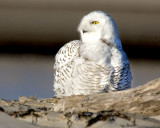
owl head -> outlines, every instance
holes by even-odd
[[[79,25],[78,30],[80,34],[82,42],[85,43],[98,43],[100,41],[107,42],[105,43],[110,43],[119,48],[121,48],[121,42],[119,38],[118,30],[114,21],[111,16],[101,11],[94,11],[83,17]]]

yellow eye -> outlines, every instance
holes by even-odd
[[[98,24],[100,22],[96,21],[93,21],[92,24]]]

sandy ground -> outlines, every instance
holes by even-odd
[[[0,112],[0,128],[41,128],[37,126],[34,126],[34,125],[21,121],[9,116],[6,114],[2,112]]]
[[[25,121],[19,120],[9,116],[6,114],[2,112],[0,112],[0,128],[41,128],[43,127],[32,125],[32,124]],[[125,120],[120,118],[119,118],[113,123],[105,122],[101,121],[103,122],[98,122],[95,126],[95,128],[97,127],[101,127],[102,128],[102,127],[106,128],[106,126],[110,127],[111,128],[118,128],[122,126],[125,126],[126,128],[138,128],[140,127],[133,126],[131,123],[131,122]],[[160,128],[160,127],[157,127],[157,124],[156,126],[157,121],[155,120],[149,119],[146,119],[149,121],[147,122],[140,119],[137,119],[137,123],[143,125],[138,125],[142,127],[140,128],[145,128],[144,125],[144,124],[149,126],[155,126],[155,128],[159,128]],[[54,126],[56,126],[55,128],[57,128],[58,126],[62,128],[62,127],[66,127],[68,126],[63,126],[63,123],[67,121],[60,122],[62,123],[60,125],[58,119],[56,124],[56,122],[53,123],[55,124],[50,123],[52,122],[48,122],[49,124],[47,125],[51,126],[52,126],[52,128],[54,128]],[[83,125],[84,122],[83,121],[78,125],[83,127],[84,123]],[[159,120],[160,120],[160,116],[156,116],[158,117],[153,117],[155,118]],[[44,124],[45,125],[46,127],[46,124]],[[155,124],[155,121],[156,121],[156,122]],[[43,123],[43,120],[42,121]],[[128,127],[127,126],[128,124]]]

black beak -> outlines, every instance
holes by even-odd
[[[84,30],[83,29],[83,33],[89,32]]]

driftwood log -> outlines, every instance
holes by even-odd
[[[89,127],[93,128],[95,127],[104,128],[108,127],[119,128],[123,127],[128,128],[132,127],[133,128],[144,128],[149,127],[160,128],[160,78],[141,86],[124,91],[96,94],[84,96],[78,96],[64,97],[60,99],[54,98],[42,99],[28,98],[23,96],[19,97],[19,100],[15,101],[7,101],[0,99],[0,119],[1,119],[2,112],[6,113],[11,116],[23,121],[28,122],[31,124],[37,125],[36,127],[64,128],[84,128]],[[12,127],[17,127],[18,123],[16,123],[16,126],[12,125]],[[5,123],[3,122],[0,121],[0,123]]]
[[[155,115],[160,115],[160,78],[150,82],[143,86],[140,86],[136,88],[129,89],[129,90],[114,92],[98,94],[91,95],[85,96],[79,96],[65,97],[59,100],[58,104],[56,104],[54,108],[56,110],[54,111],[71,112],[96,112],[104,110],[114,110],[123,112],[141,114],[150,116]]]

